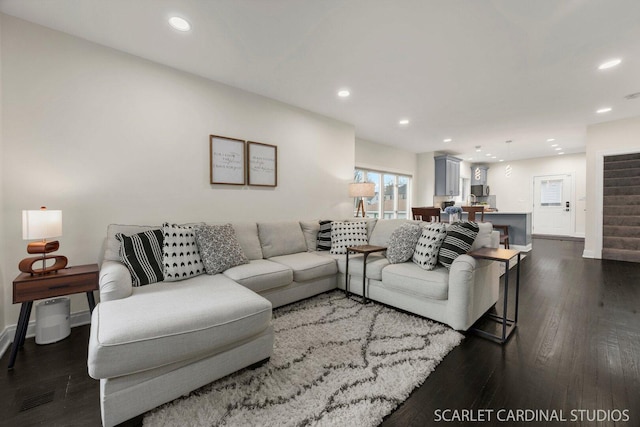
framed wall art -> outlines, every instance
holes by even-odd
[[[255,186],[277,187],[277,146],[256,142],[247,141],[247,154],[248,184]]]
[[[244,185],[246,181],[245,178],[245,142],[242,140],[220,136],[210,135],[210,184]]]

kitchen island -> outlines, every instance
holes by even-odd
[[[511,248],[526,252],[532,249],[532,212],[484,212],[484,222],[489,222],[498,225],[509,225],[509,238]],[[448,223],[448,214],[441,212],[441,220]],[[468,215],[465,211],[462,214],[462,220],[466,220]],[[479,214],[476,214],[476,219],[478,219]]]

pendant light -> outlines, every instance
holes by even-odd
[[[511,176],[513,169],[509,162],[505,167],[505,177],[509,178]],[[510,159],[510,143],[512,142],[511,140],[507,140],[506,142],[507,146],[507,159]]]

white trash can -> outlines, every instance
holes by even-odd
[[[70,334],[70,298],[57,298],[38,303],[36,306],[36,335],[35,340],[36,344],[48,344],[57,342],[69,336]]]

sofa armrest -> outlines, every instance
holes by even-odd
[[[132,294],[132,281],[130,273],[126,266],[119,262],[105,260],[101,266],[99,278],[100,298],[101,302],[127,298]]]
[[[455,330],[466,330],[498,299],[498,268],[495,262],[487,260],[475,259],[468,255],[460,255],[452,264],[450,269],[447,314],[448,322]]]

